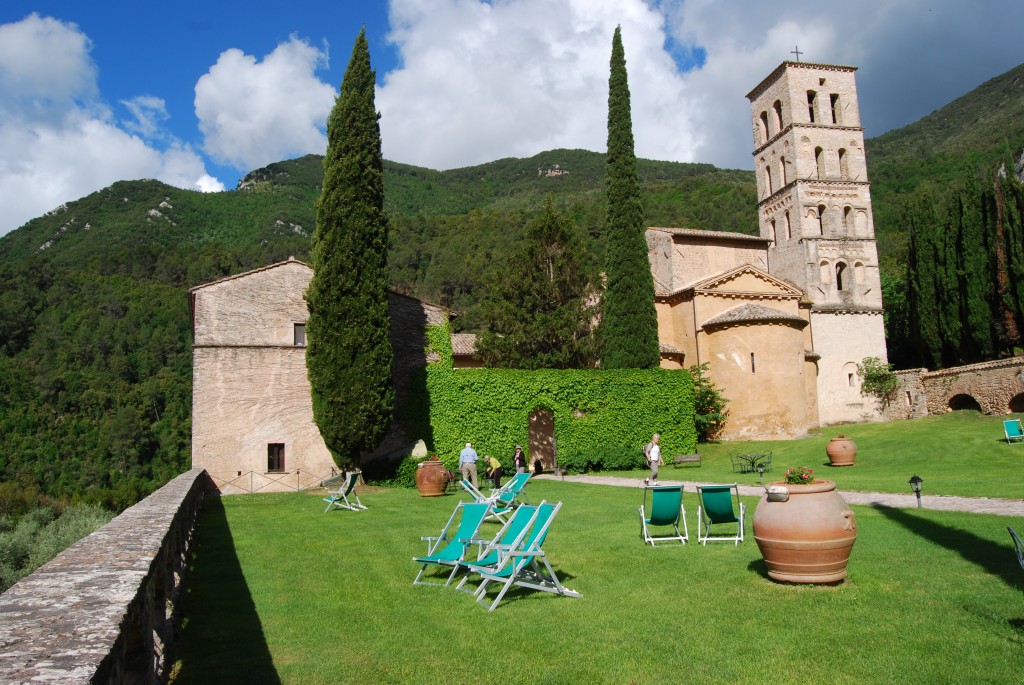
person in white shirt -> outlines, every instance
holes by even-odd
[[[651,471],[649,477],[644,479],[644,485],[652,485],[657,486],[658,466],[664,462],[660,455],[660,438],[659,434],[655,433],[652,438],[648,455],[648,461]]]
[[[460,453],[459,468],[464,479],[470,481],[474,487],[478,487],[477,476],[477,467],[478,455],[476,451],[472,448],[471,443],[467,442],[464,449]]]

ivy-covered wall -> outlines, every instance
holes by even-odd
[[[528,445],[528,418],[533,411],[543,406],[552,412],[560,464],[603,463],[608,452],[638,455],[653,433],[660,433],[663,456],[694,452],[697,438],[693,413],[693,380],[686,370],[563,370],[453,369],[448,326],[427,326],[430,351],[439,356],[439,361],[427,365],[427,387],[434,452],[453,464],[466,442],[471,442],[479,453],[493,455],[503,462],[508,473],[515,444]]]

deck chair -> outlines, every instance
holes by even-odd
[[[656,542],[671,541],[679,541],[685,545],[688,540],[688,531],[682,499],[683,486],[657,486],[644,489],[644,502],[639,508],[641,527],[641,533],[646,543],[656,546]],[[669,535],[655,536],[650,533],[649,526],[670,526],[674,529],[675,535]],[[650,516],[645,515],[645,508],[647,496],[647,490],[651,492]],[[678,525],[682,521],[685,533],[680,533]]]
[[[344,482],[338,490],[332,491],[328,491],[328,497],[322,499],[328,503],[324,511],[326,513],[335,507],[354,511],[367,510],[366,506],[362,504],[355,490],[355,486],[361,474],[358,470],[348,473]],[[354,499],[354,503],[350,501],[350,497]]]
[[[459,502],[439,535],[423,537],[420,539],[428,542],[428,553],[421,557],[413,557],[413,561],[422,564],[413,584],[439,585],[443,583],[420,580],[429,566],[453,567],[443,585],[449,585],[454,577],[458,562],[463,560],[468,550],[473,544],[478,542],[477,533],[490,508],[490,504],[471,502]],[[454,530],[456,518],[460,519]]]
[[[696,485],[698,501],[698,541],[706,546],[708,541],[734,541],[736,545],[744,540],[745,505],[739,499],[737,483],[727,485],[701,484]],[[720,524],[738,524],[735,535],[711,535],[711,526]],[[738,519],[736,513],[737,509],[739,513]]]
[[[523,538],[528,532],[538,512],[538,506],[522,505],[516,509],[509,521],[501,528],[491,541],[482,541],[486,544],[480,550],[476,558],[459,563],[455,573],[459,570],[465,570],[470,564],[477,567],[491,569],[496,568],[500,561],[500,552],[515,549],[521,544]],[[464,588],[469,578],[468,573],[460,582],[456,589],[475,593],[476,588],[469,590]]]
[[[1022,541],[1020,537],[1013,527],[1008,526],[1007,528],[1012,540],[1018,561],[1024,570],[1024,541]]]
[[[1007,441],[1009,443],[1016,441],[1024,442],[1024,428],[1022,428],[1022,423],[1020,419],[1013,419],[1011,420],[1003,420],[1004,434]]]
[[[493,611],[511,587],[523,587],[570,597],[580,597],[579,593],[564,587],[558,579],[542,547],[554,519],[562,504],[545,503],[539,506],[528,533],[515,548],[508,550],[498,550],[498,561],[492,568],[468,564],[466,569],[481,576],[481,582],[475,593],[478,602],[488,607],[488,611]],[[490,583],[500,584],[501,588],[495,599],[488,605],[486,593]]]

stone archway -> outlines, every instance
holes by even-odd
[[[981,411],[981,405],[975,398],[967,394],[958,394],[951,396],[948,402],[949,410],[970,410]]]
[[[1020,393],[1009,399],[1008,408],[1011,413],[1024,413],[1024,393]]]
[[[528,422],[528,436],[529,466],[535,472],[546,470],[553,470],[555,466],[555,454],[554,421],[552,412],[544,407],[539,407],[530,414]]]

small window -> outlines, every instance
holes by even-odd
[[[784,187],[787,183],[786,162],[786,158],[783,156],[780,157],[779,169],[780,187]]]
[[[817,146],[814,151],[816,168],[817,179],[822,181],[825,177],[825,162],[823,148]]]
[[[760,135],[760,143],[765,143],[769,138],[769,128],[767,112],[761,112],[760,117],[760,127],[759,131]]]
[[[825,223],[825,214],[827,209],[825,205],[819,205],[818,208],[817,220],[818,222],[818,229],[819,235],[824,235]]]
[[[752,351],[750,354],[751,373],[756,373],[755,359],[755,355]]]
[[[848,157],[846,149],[840,148],[838,151],[838,155],[840,170],[840,176],[842,180],[849,180]]]
[[[905,391],[905,397],[906,405],[909,407],[913,406],[912,405],[912,399],[910,391]]]
[[[267,470],[270,472],[285,472],[285,445],[282,443],[270,443],[268,446],[268,463]]]
[[[781,102],[778,100],[776,100],[773,105],[773,109],[776,127],[776,131],[781,131],[783,127],[782,110]]]
[[[769,238],[772,242],[776,242],[776,223],[775,219],[771,219],[769,223]]]
[[[836,287],[837,291],[842,291],[844,288],[844,284],[843,280],[846,267],[846,263],[839,262],[836,266]]]
[[[851,387],[855,387],[855,377],[853,373],[848,373],[848,385]]]
[[[784,222],[785,236],[786,240],[791,240],[792,238],[790,219],[789,211],[787,210],[784,215]]]
[[[295,323],[293,337],[295,346],[300,346],[304,347],[306,344],[305,323]]]
[[[841,124],[840,96],[837,94],[831,94],[830,97],[831,115],[833,124]]]
[[[810,89],[807,93],[807,99],[809,118],[810,123],[815,123],[816,119],[815,114],[817,103],[816,99],[817,93]]]

